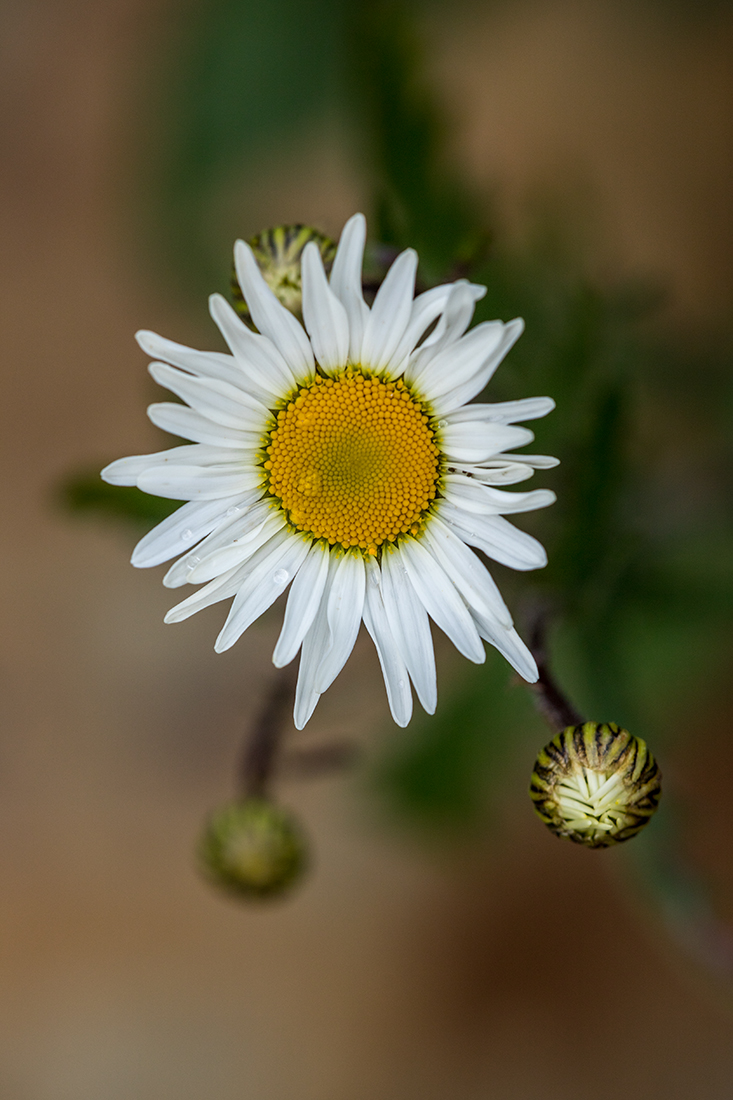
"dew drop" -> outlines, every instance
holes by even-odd
[[[283,569],[278,569],[273,575],[272,579],[274,584],[279,586],[284,584],[288,579],[289,575],[287,571]]]
[[[405,683],[404,679],[400,679],[398,682],[398,686],[400,689],[404,688],[405,684]]]
[[[448,423],[446,419],[440,419],[437,424],[438,428],[442,429],[446,428]]]
[[[181,532],[181,541],[185,542],[189,542],[193,539],[194,535],[193,531],[189,527]]]
[[[241,507],[237,506],[232,506],[227,509],[226,516],[231,517],[239,513]]]

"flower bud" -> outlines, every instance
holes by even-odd
[[[205,872],[218,884],[242,896],[251,898],[276,896],[290,887],[303,871],[306,863],[306,846],[300,829],[292,816],[264,798],[249,797],[225,805],[213,813],[209,819],[200,842],[199,855]]]
[[[661,773],[645,742],[613,723],[600,724],[587,722],[582,725],[566,727],[539,753],[531,779],[530,794],[538,814],[553,833],[593,848],[607,847],[631,838],[641,830],[656,810],[661,792]]]
[[[265,280],[282,304],[302,321],[301,256],[305,247],[311,240],[317,244],[327,272],[334,258],[336,246],[332,240],[313,228],[299,224],[280,226],[265,231],[251,239],[249,243]],[[232,272],[231,289],[235,309],[246,321],[252,320],[236,276],[236,271]]]

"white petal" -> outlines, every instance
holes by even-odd
[[[249,384],[257,388],[263,396],[265,403],[286,396],[296,385],[295,377],[282,355],[267,337],[251,331],[238,316],[226,300],[220,294],[213,294],[209,300],[210,313],[221,332]]]
[[[460,343],[442,353],[441,358],[444,362],[444,377],[440,384],[440,393],[433,396],[432,383],[430,391],[425,389],[434,411],[438,415],[445,415],[455,410],[469,401],[483,390],[501,362],[524,330],[524,322],[518,318],[506,324],[499,345],[489,352],[482,361],[473,363],[472,369],[465,361],[460,370],[454,368],[451,362],[451,355],[457,353]],[[483,327],[478,326],[462,339],[468,340]],[[437,359],[430,369],[439,364]]]
[[[326,278],[319,249],[314,242],[309,242],[304,249],[301,261],[302,283],[302,307],[305,326],[309,334],[317,361],[326,372],[332,373],[343,368],[346,364],[349,352],[349,327],[345,308],[331,289]]]
[[[466,299],[469,303],[466,324],[455,335],[455,340],[462,334],[472,315],[475,302],[485,295],[486,288],[469,284],[464,281],[460,282],[436,287],[421,294],[413,301],[408,325],[392,357],[395,366],[390,369],[390,377],[395,377],[400,370],[400,364],[407,366],[407,361],[425,331],[436,319],[440,318],[435,328],[420,346],[421,352],[444,338],[447,326],[446,309],[451,301],[455,286],[465,288]],[[452,315],[448,312],[448,317],[452,320]]]
[[[137,484],[141,474],[154,467],[163,466],[205,466],[218,465],[226,462],[241,463],[245,457],[230,449],[192,444],[144,455],[130,456],[114,461],[102,470],[100,476],[110,484],[131,486]]]
[[[445,499],[468,512],[486,515],[497,515],[530,511],[551,505],[557,499],[553,491],[542,489],[529,492],[511,493],[496,489],[460,474],[447,474],[442,481],[442,491]]]
[[[365,589],[365,570],[363,558],[360,553],[347,553],[338,562],[331,581],[327,605],[327,619],[329,630],[329,644],[323,655],[316,674],[316,688],[321,694],[331,685],[345,664],[354,647],[361,623]]]
[[[548,397],[535,397],[526,399],[489,404],[485,403],[477,403],[465,405],[451,413],[447,417],[448,422],[453,424],[473,420],[482,420],[506,424],[510,424],[520,421],[542,418],[555,408],[555,401]]]
[[[413,587],[430,616],[447,635],[462,654],[475,663],[484,663],[485,651],[469,611],[448,577],[429,550],[416,540],[409,538],[400,543],[399,552]]]
[[[492,576],[478,557],[463,541],[460,537],[437,517],[433,516],[425,527],[424,539],[433,554],[472,611],[494,618],[507,628],[512,627],[512,619],[499,590]]]
[[[362,363],[373,371],[381,371],[389,366],[406,330],[411,314],[418,258],[414,250],[408,249],[399,255],[392,265],[376,295],[365,331],[362,352]],[[391,372],[387,371],[387,377],[391,377]]]
[[[242,372],[233,357],[227,354],[212,352],[202,352],[171,341],[147,330],[141,330],[136,333],[136,339],[139,345],[151,358],[175,365],[197,376],[225,381],[237,386],[246,385],[246,380],[242,380]]]
[[[294,580],[288,597],[283,624],[273,655],[273,664],[277,667],[283,667],[293,660],[314,620],[319,607],[328,574],[329,562],[329,551],[319,542],[313,543],[304,562]]]
[[[357,364],[361,362],[363,338],[370,312],[363,298],[362,285],[362,265],[366,234],[366,223],[363,214],[355,214],[346,224],[342,232],[337,251],[332,267],[330,279],[330,286],[346,310],[349,327],[349,357],[353,363]]]
[[[336,563],[335,555],[328,554],[329,573],[314,620],[303,641],[294,705],[294,724],[297,729],[302,729],[310,718],[320,697],[320,693],[316,686],[316,673],[329,642],[329,630],[327,617],[328,599],[331,581]]]
[[[519,462],[537,469],[548,469],[556,467],[560,464],[560,460],[552,456],[536,455],[529,455],[525,454],[519,455],[505,454],[495,455],[495,459],[510,462]]]
[[[311,346],[302,327],[295,317],[280,302],[264,280],[250,247],[241,240],[236,242],[234,252],[237,277],[255,324],[261,334],[269,338],[281,354],[299,382],[313,381],[315,367]]]
[[[203,556],[191,569],[187,579],[189,583],[198,584],[207,582],[241,564],[250,558],[277,532],[285,526],[285,516],[280,512],[272,512],[267,518],[246,532],[230,539],[229,544],[212,550]]]
[[[197,443],[207,444],[220,447],[257,449],[261,445],[262,435],[216,424],[195,410],[179,403],[163,402],[153,404],[148,407],[147,413],[151,421],[162,430]]]
[[[534,471],[529,464],[523,464],[518,461],[512,462],[491,460],[481,466],[462,463],[452,464],[449,468],[449,472],[463,473],[484,484],[490,485],[497,484],[502,485],[519,483],[533,477]]]
[[[260,433],[265,430],[271,415],[268,409],[253,397],[234,385],[214,379],[201,379],[190,376],[175,368],[161,363],[151,363],[148,370],[157,383],[174,393],[203,415],[214,422],[231,428]]]
[[[270,498],[258,499],[249,507],[235,507],[229,508],[216,527],[197,546],[193,547],[171,566],[163,579],[165,587],[174,588],[190,582],[194,570],[206,556],[219,549],[230,545],[236,540],[240,543],[246,542],[264,527],[265,522],[274,514]],[[258,548],[259,542],[251,551]],[[266,537],[273,533],[271,529]]]
[[[408,726],[412,713],[413,704],[408,671],[388,623],[381,592],[379,567],[373,559],[366,560],[367,578],[363,617],[365,625],[374,643],[378,656],[384,680],[391,713],[396,723],[402,727]]]
[[[144,536],[136,546],[131,559],[133,565],[139,568],[149,568],[160,564],[181,553],[190,549],[211,531],[215,529],[226,515],[229,508],[241,506],[243,497],[234,497],[213,501],[188,503],[183,505]]]
[[[506,629],[488,617],[475,614],[474,616],[481,636],[496,648],[525,680],[531,683],[537,682],[538,672],[535,659],[514,628]]]
[[[533,441],[534,437],[532,432],[525,428],[481,421],[470,421],[465,423],[453,424],[449,423],[439,429],[438,439],[441,448],[450,460],[477,464],[490,458],[508,448],[523,446]]]
[[[219,466],[204,467],[194,466],[175,466],[170,464],[157,466],[147,469],[138,477],[137,484],[141,491],[171,499],[188,500],[211,500],[241,494],[261,486],[262,478],[261,471],[253,467]]]
[[[450,335],[447,342],[457,339],[463,332],[457,324],[452,309],[446,313],[446,308],[456,286],[466,286],[474,304],[486,295],[486,287],[476,284],[470,284],[461,279],[456,282],[437,287],[419,296],[415,301],[415,308],[424,297],[443,291],[441,307],[438,313],[442,313],[437,325],[421,345],[421,349],[436,345],[444,346],[446,334],[450,327]]]
[[[223,652],[231,647],[248,627],[272,604],[288,585],[306,557],[309,547],[308,541],[289,532],[282,537],[282,532],[275,536],[253,556],[247,564],[248,572],[235,598],[226,622],[215,643],[215,651]]]
[[[246,565],[233,569],[212,581],[172,608],[164,617],[164,622],[169,624],[183,621],[204,608],[232,596],[238,591],[241,581],[245,575],[246,569]]]
[[[435,378],[439,378],[443,369],[442,365],[447,349],[454,347],[467,329],[473,315],[475,304],[475,295],[471,286],[462,280],[452,286],[441,318],[434,332],[413,354],[405,371],[405,380],[426,392],[432,388]],[[494,321],[487,330],[484,325],[478,327],[488,332],[493,330],[491,326],[502,325]],[[437,369],[431,365],[438,361]]]
[[[454,529],[463,540],[476,547],[495,560],[513,569],[524,571],[544,567],[547,563],[547,556],[541,544],[530,535],[516,528],[500,515],[489,516],[467,513],[446,501],[440,503],[439,516]]]
[[[437,687],[434,652],[427,612],[412,586],[399,553],[387,550],[382,554],[381,567],[381,592],[390,629],[408,670],[423,708],[430,714],[434,713],[437,702]]]

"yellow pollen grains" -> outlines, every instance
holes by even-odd
[[[277,414],[277,422],[269,435],[264,466],[269,476],[269,492],[278,499],[292,526],[315,537],[375,555],[380,544],[408,532],[417,535],[421,519],[435,496],[439,472],[439,450],[429,425],[429,416],[401,381],[391,382],[362,374],[358,369],[348,368],[334,378],[317,377],[314,383],[300,389],[288,405]]]

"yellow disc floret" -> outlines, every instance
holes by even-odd
[[[292,527],[342,547],[356,547],[375,555],[379,545],[408,532],[417,535],[422,518],[436,494],[439,471],[439,450],[430,426],[430,416],[401,381],[389,382],[348,367],[335,378],[318,377],[311,385],[300,388],[288,405],[277,414],[277,422],[269,434],[264,465],[269,477],[269,492],[278,499]]]

